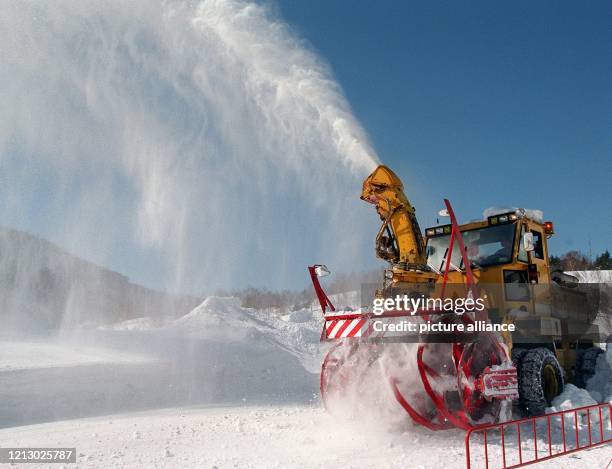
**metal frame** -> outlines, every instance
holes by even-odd
[[[483,438],[485,460],[484,467],[488,469],[490,464],[488,432],[499,432],[501,437],[502,459],[502,465],[494,464],[502,469],[512,469],[522,467],[597,446],[612,442],[612,403],[605,403],[576,408],[507,422],[483,425],[474,427],[468,430],[465,437],[466,461],[467,469],[473,469],[470,446],[473,434],[481,434]],[[508,427],[517,429],[518,464],[507,464],[508,449],[505,434]],[[534,441],[534,458],[528,460],[524,459],[521,437],[521,426],[531,423],[532,430],[530,435]],[[560,416],[562,447],[561,451],[553,451],[551,419]],[[539,448],[544,451],[538,454],[538,436],[537,425],[538,421],[546,421],[547,448]],[[586,415],[588,444],[580,446],[580,429],[578,422],[578,415]],[[591,422],[591,412],[596,412],[599,419],[598,432],[594,434]],[[568,448],[566,435],[571,435],[572,432],[575,436],[575,448]],[[610,431],[608,437],[604,438],[604,409],[608,409],[607,416],[606,432]],[[566,416],[573,416],[573,427],[570,431],[565,424]],[[539,454],[545,454],[541,458]]]
[[[330,311],[336,311],[334,306],[322,288],[319,281],[316,271],[316,267],[324,267],[320,264],[316,264],[308,267],[312,282],[319,302],[324,316],[329,306]]]

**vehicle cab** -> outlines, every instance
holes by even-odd
[[[526,320],[531,316],[551,316],[551,302],[549,290],[546,286],[551,283],[551,274],[549,265],[547,240],[553,233],[553,225],[550,221],[543,223],[520,210],[491,215],[486,219],[463,224],[459,227],[475,280],[487,291],[490,317],[493,322],[507,321],[507,314],[513,315],[512,322],[519,319]],[[451,224],[425,229],[427,259],[428,267],[438,274],[438,282],[441,282],[445,271],[451,233]],[[449,284],[462,284],[465,280],[465,266],[459,249],[455,244],[450,262],[448,280]],[[560,330],[556,320],[549,324],[551,335],[556,335]]]
[[[522,211],[518,210],[487,217],[487,220],[470,222],[459,226],[474,275],[478,281],[488,283],[550,283],[550,271],[548,263],[547,239],[553,234],[553,226],[551,222],[542,223],[526,216]],[[443,273],[446,269],[446,259],[449,247],[451,224],[425,229],[427,260],[428,265],[435,273]],[[459,249],[455,248],[450,261],[449,281],[461,282],[465,269]]]

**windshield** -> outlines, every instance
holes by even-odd
[[[493,226],[462,232],[462,236],[467,250],[468,257],[473,265],[484,266],[507,263],[511,262],[515,227],[514,223],[502,225]],[[427,243],[428,264],[434,271],[442,271],[446,269],[444,264],[449,243],[450,235],[446,235],[429,239]],[[460,251],[455,241],[451,263],[451,269],[464,269]]]

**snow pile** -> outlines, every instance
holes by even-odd
[[[596,366],[594,375],[586,382],[586,389],[581,388],[569,383],[565,384],[563,392],[553,400],[552,407],[546,409],[546,413],[572,409],[604,402],[612,402],[612,347],[608,346],[606,352],[599,355]]]
[[[241,307],[239,299],[234,297],[217,297],[213,296],[207,298],[189,313],[175,321],[170,325],[168,329],[183,333],[188,336],[219,340],[243,340],[257,335],[262,328],[270,328],[266,324],[259,321],[247,310]]]
[[[190,312],[163,329],[162,333],[176,341],[186,342],[189,356],[193,355],[195,363],[187,366],[185,372],[187,376],[194,372],[190,367],[194,366],[201,379],[213,391],[208,400],[219,402],[234,398],[247,400],[258,399],[296,399],[308,395],[311,399],[317,388],[318,374],[322,356],[319,346],[321,318],[303,311],[290,313],[283,318],[279,311],[264,311],[242,307],[239,298],[210,296]]]
[[[612,402],[612,346],[607,343],[607,349],[605,353],[600,354],[597,360],[595,372],[594,376],[586,382],[586,387],[591,396],[597,400],[602,402],[605,401]]]
[[[592,441],[596,442],[612,437],[612,432],[608,427],[606,413],[596,408],[579,411],[575,413],[569,412],[565,414],[551,416],[549,422],[551,426],[549,431],[545,420],[541,418],[537,420],[539,439],[547,443],[546,433],[550,432],[553,444],[559,446],[562,442],[564,447],[571,449],[579,446],[584,447]],[[568,411],[597,404],[597,402],[587,390],[579,388],[571,384],[566,384],[563,393],[553,400],[553,406],[546,409],[546,414],[562,411]],[[562,441],[565,432],[565,442]]]
[[[319,374],[324,350],[328,346],[320,344],[320,336],[324,321],[318,302],[313,302],[310,307],[286,312],[275,310],[259,310],[242,307],[239,299],[234,297],[220,297],[212,296],[207,298],[196,308],[167,327],[168,331],[178,332],[194,338],[204,338],[208,340],[235,341],[247,344],[263,344],[294,356],[308,373]],[[330,299],[337,309],[354,308],[358,307],[361,301],[360,291],[351,291],[345,293],[330,295]]]
[[[323,348],[320,342],[320,336],[323,325],[323,318],[320,311],[306,309],[290,312],[284,315],[277,311],[261,311],[246,309],[247,314],[251,315],[266,326],[259,329],[269,341],[296,357],[305,370],[318,376],[323,355]]]
[[[319,369],[322,357],[319,341],[322,320],[321,315],[311,311],[260,311],[242,307],[238,298],[209,297],[189,313],[164,326],[144,316],[102,328],[80,329],[77,334],[62,336],[61,343],[0,342],[0,425],[22,425],[79,416],[110,414],[125,411],[199,404],[252,403],[310,402],[317,399]]]
[[[577,278],[580,283],[612,283],[612,270],[592,270],[590,271],[570,271],[564,272]]]
[[[322,357],[319,340],[323,320],[320,314],[307,309],[293,311],[283,315],[278,311],[263,311],[242,307],[239,299],[232,297],[212,297],[207,298],[191,312],[175,321],[166,329],[171,332],[178,333],[194,338],[226,342],[237,342],[246,346],[253,345],[270,348],[284,354],[288,353],[296,358],[305,370],[311,373],[318,373]]]
[[[146,331],[154,329],[158,327],[153,319],[149,317],[140,317],[138,318],[130,319],[113,324],[104,326],[97,327],[98,330],[129,331]]]
[[[587,390],[577,387],[572,384],[566,384],[563,391],[559,396],[555,397],[552,403],[552,407],[546,409],[546,413],[548,413],[560,411],[597,404],[597,403],[592,397]]]
[[[599,329],[602,337],[602,341],[611,336],[612,332],[612,270],[593,270],[589,271],[567,271],[563,273],[576,277],[579,283],[590,284],[596,284],[600,295],[599,311],[594,323]]]

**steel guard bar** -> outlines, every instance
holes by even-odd
[[[532,417],[500,423],[490,424],[477,426],[467,431],[465,436],[466,462],[467,469],[478,467],[472,464],[473,455],[470,446],[473,434],[478,433],[482,435],[484,446],[484,459],[482,467],[488,469],[494,461],[491,455],[489,433],[497,432],[500,436],[501,458],[492,467],[506,469],[512,469],[547,460],[604,444],[612,442],[612,403],[603,403]],[[557,445],[553,445],[553,429],[550,421],[556,418],[560,420],[561,442]],[[527,435],[523,430],[523,437],[533,437],[533,447],[524,449],[521,438],[521,427],[528,427]],[[508,429],[516,429],[517,439],[517,444],[516,448],[509,447],[507,435]],[[546,422],[546,434],[538,433],[538,421]],[[538,436],[545,436],[544,447],[538,448]],[[586,418],[586,428],[581,428],[578,422]],[[527,458],[524,451],[533,451],[533,457]],[[566,420],[569,416],[570,428],[566,428]],[[519,459],[516,463],[508,460]],[[585,441],[582,445],[581,439]]]

